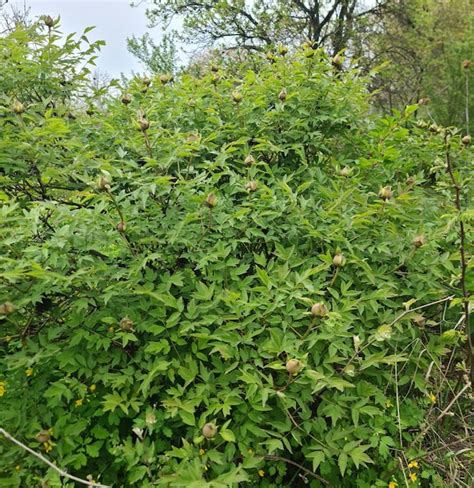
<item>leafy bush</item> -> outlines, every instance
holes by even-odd
[[[432,467],[407,463],[423,456],[429,419],[438,414],[437,405],[451,398],[440,373],[444,357],[466,339],[461,331],[457,213],[452,204],[452,187],[442,161],[446,135],[456,167],[467,168],[473,152],[461,144],[455,131],[427,130],[413,118],[416,105],[385,119],[370,115],[363,81],[355,71],[339,72],[321,51],[304,50],[291,57],[280,57],[254,70],[243,64],[239,79],[214,69],[200,79],[186,74],[174,81],[165,76],[147,80],[134,79],[102,107],[84,109],[71,97],[64,98],[50,73],[59,68],[56,60],[45,68],[29,61],[51,50],[51,35],[36,24],[28,31],[19,30],[0,40],[2,50],[24,38],[20,60],[6,66],[7,76],[0,81],[3,92],[1,126],[1,265],[2,340],[0,417],[6,429],[71,472],[114,486],[298,486],[387,486],[388,482],[422,474],[429,486],[445,486]],[[4,485],[15,486],[61,485],[57,473],[4,442],[0,444]],[[85,59],[79,44],[57,48],[75,74]],[[32,99],[21,89],[26,79],[34,88],[45,76],[49,84]],[[72,96],[81,94],[83,80],[71,75]],[[448,380],[461,378],[464,364]],[[14,66],[28,66],[27,74]]]

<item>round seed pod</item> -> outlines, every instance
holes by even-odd
[[[288,48],[286,46],[280,45],[278,48],[278,52],[281,56],[285,56],[288,52]]]
[[[354,377],[355,375],[355,366],[351,363],[346,366],[343,371],[344,371],[345,374],[351,377]]]
[[[472,140],[470,135],[467,135],[463,137],[461,141],[464,146],[468,146],[470,145]]]
[[[340,69],[342,65],[343,61],[342,57],[338,54],[337,54],[332,58],[331,62],[334,68]]]
[[[142,79],[142,83],[146,86],[150,86],[151,82],[151,80],[147,77],[146,77]]]
[[[347,177],[351,176],[352,171],[349,167],[345,166],[339,171],[339,175],[343,177]]]
[[[279,100],[283,102],[286,100],[287,96],[287,91],[283,88],[280,92],[278,96]]]

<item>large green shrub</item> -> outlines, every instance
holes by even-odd
[[[134,80],[104,108],[83,110],[70,99],[54,98],[52,109],[21,97],[22,74],[5,88],[0,123],[1,173],[0,284],[1,322],[0,425],[74,474],[116,486],[299,486],[306,480],[310,486],[387,486],[390,481],[417,474],[432,486],[444,486],[429,464],[410,469],[407,462],[424,454],[421,431],[452,395],[440,386],[443,357],[465,339],[460,333],[458,229],[449,180],[443,169],[444,135],[415,125],[413,108],[385,119],[370,117],[363,81],[353,72],[340,73],[321,52],[306,50],[291,58],[280,57],[254,71],[241,66],[239,79],[211,70],[202,78]],[[0,444],[3,486],[38,486],[42,478],[51,486],[62,486],[55,472],[4,441]],[[466,167],[472,152],[454,135],[448,137],[456,167]],[[31,35],[40,36],[23,58],[47,49],[51,40],[34,25]],[[207,422],[218,427],[215,436],[207,440],[201,431]],[[0,41],[3,47],[25,33],[15,32]],[[50,440],[34,436],[51,428]],[[24,111],[13,110],[16,100],[24,104]]]

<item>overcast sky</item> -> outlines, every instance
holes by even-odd
[[[9,0],[10,4],[30,7],[32,16],[48,14],[54,17],[61,16],[61,30],[66,34],[73,32],[81,32],[85,27],[95,25],[96,29],[87,35],[91,41],[100,39],[106,41],[106,46],[103,47],[96,63],[97,67],[113,76],[119,76],[121,72],[128,74],[133,70],[137,72],[144,71],[137,60],[127,51],[126,38],[133,34],[140,35],[147,31],[147,20],[145,15],[146,1],[137,7],[130,7],[130,0]],[[160,29],[156,28],[149,32],[157,39],[160,37]]]

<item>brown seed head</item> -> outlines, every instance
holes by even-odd
[[[278,96],[279,100],[283,102],[285,101],[287,97],[287,93],[286,89],[283,88],[280,92]]]

